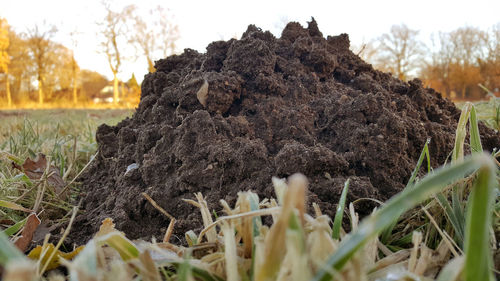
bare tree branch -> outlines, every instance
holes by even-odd
[[[116,105],[119,101],[118,79],[117,74],[119,73],[123,56],[121,51],[125,44],[127,43],[125,38],[126,32],[126,20],[128,19],[135,8],[133,5],[126,6],[123,10],[118,12],[113,10],[109,1],[103,1],[102,3],[106,11],[106,15],[103,21],[97,24],[101,27],[100,32],[104,39],[101,45],[102,52],[106,55],[110,69],[113,74],[113,96],[114,102]]]
[[[390,32],[384,34],[378,38],[378,56],[376,60],[377,66],[383,70],[391,72],[400,79],[405,80],[407,79],[409,73],[418,67],[424,53],[424,46],[417,38],[419,32],[417,30],[413,30],[402,24],[392,26]]]
[[[57,29],[54,25],[50,25],[45,22],[41,25],[36,25],[27,31],[25,35],[28,49],[33,60],[36,71],[38,86],[39,103],[41,106],[44,102],[44,84],[46,77],[46,75],[49,71],[49,67],[52,65],[50,53],[54,51],[55,45],[51,40],[57,31]]]
[[[154,60],[171,55],[175,50],[175,44],[179,37],[178,26],[174,24],[172,19],[168,14],[166,10],[159,6],[156,7],[156,8],[149,10],[149,16],[147,21],[134,10],[132,32],[129,33],[129,42],[135,45],[138,50],[140,50],[140,54],[145,56],[148,64],[148,68],[149,72],[154,72]]]

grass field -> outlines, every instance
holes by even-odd
[[[421,180],[414,174],[404,191],[379,207],[372,215],[360,221],[353,206],[345,205],[345,195],[350,185],[346,182],[335,218],[327,218],[316,205],[314,214],[305,214],[307,182],[302,175],[293,175],[288,182],[273,178],[277,199],[264,199],[251,192],[241,192],[235,207],[221,201],[227,215],[214,219],[202,195],[197,193],[197,200],[187,202],[200,208],[205,227],[202,233],[186,232],[187,246],[169,244],[169,239],[176,220],[171,222],[163,241],[130,241],[115,229],[111,221],[104,222],[98,234],[86,245],[69,254],[58,251],[69,245],[52,245],[45,240],[27,256],[19,250],[23,241],[37,226],[36,218],[40,219],[44,227],[65,230],[74,217],[78,184],[72,181],[96,153],[95,130],[100,123],[114,124],[131,115],[131,111],[77,110],[0,111],[0,266],[4,267],[3,280],[35,280],[40,279],[63,280],[61,274],[49,271],[62,265],[68,268],[68,278],[72,280],[329,280],[467,280],[494,280],[498,268],[500,228],[499,176],[498,151],[494,156],[483,154],[477,130],[477,117],[482,118],[492,127],[498,126],[499,108],[495,100],[476,107],[466,104],[462,105],[462,117],[459,123],[451,164],[435,171],[428,166],[428,146],[423,147],[421,157],[415,165],[415,171],[424,168],[430,173]],[[27,157],[33,158],[43,152],[54,169],[46,165],[37,171],[27,168],[23,171],[13,167],[13,162],[20,167]],[[470,127],[470,143],[474,156],[463,155],[467,127]],[[260,219],[265,215],[272,215],[274,224],[266,227]],[[343,220],[350,223],[352,231],[346,234],[342,227]],[[58,184],[54,174],[59,174],[64,184]]]
[[[65,182],[71,182],[90,160],[97,150],[97,145],[95,139],[95,133],[97,126],[103,123],[114,125],[124,118],[132,114],[132,110],[25,110],[23,111],[0,111],[0,200],[16,203],[31,209],[37,204],[36,211],[44,210],[41,216],[48,225],[61,223],[61,219],[67,221],[66,213],[71,210],[74,203],[69,200],[60,200],[47,190],[45,197],[41,195],[36,182],[28,177],[21,171],[13,167],[12,162],[22,165],[26,158],[35,159],[38,153],[46,154],[52,165],[59,168],[57,171]],[[17,223],[26,217],[25,213],[6,208],[0,208],[0,220],[5,220]],[[73,199],[77,190],[77,184],[72,184],[68,187]]]

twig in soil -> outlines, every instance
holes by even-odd
[[[172,219],[170,222],[165,234],[163,240],[164,243],[168,243],[173,233],[174,226],[176,221],[175,219]]]
[[[170,219],[170,220],[175,221],[175,218],[171,215],[154,201],[149,195],[144,192],[140,193],[151,203],[153,207],[154,207],[159,211]]]

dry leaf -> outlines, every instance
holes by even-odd
[[[94,238],[95,237],[98,237],[103,236],[112,232],[118,231],[115,229],[115,225],[112,218],[107,218],[102,221],[99,231],[95,234]],[[121,233],[125,236],[122,232],[119,233]]]
[[[201,104],[202,104],[205,108],[207,104],[208,92],[209,85],[207,81],[205,79],[204,82],[200,88],[197,92],[197,98]]]
[[[55,249],[54,244],[50,243],[45,246],[46,247],[44,256],[43,256],[41,264],[45,264],[50,256],[52,257],[50,261],[48,265],[47,270],[51,270],[57,268],[60,264],[60,258],[64,258],[66,260],[71,260],[80,252],[84,249],[84,246],[80,246],[71,252],[67,253],[62,252],[59,250],[52,256]],[[31,251],[27,256],[32,259],[39,260],[42,252],[44,250],[42,246],[39,245]]]
[[[36,158],[32,160],[28,157],[22,165],[22,167],[14,162],[12,162],[13,167],[25,173],[27,177],[33,180],[40,180],[45,171],[47,167],[47,160],[45,154],[39,153]],[[59,169],[52,165],[50,167],[48,172],[50,176],[47,179],[50,186],[54,187],[56,194],[62,191],[66,184],[59,173]],[[64,199],[67,195],[66,192],[62,196]]]
[[[18,239],[14,242],[15,246],[22,252],[26,251],[26,250],[32,241],[34,233],[41,222],[40,220],[35,213],[33,213],[29,215],[25,224]]]
[[[150,254],[149,251],[144,251],[139,255],[139,259],[144,269],[142,273],[142,278],[146,281],[160,281],[162,280],[160,276],[160,274],[157,267]]]

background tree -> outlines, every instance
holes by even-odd
[[[368,42],[364,42],[359,45],[357,45],[351,44],[351,51],[355,54],[357,55],[365,61],[372,64],[376,64],[377,63],[376,58],[377,60],[378,51],[374,44],[376,43],[373,40]],[[379,69],[382,70],[381,66]]]
[[[146,20],[137,13],[137,7],[133,6],[130,8],[133,12],[132,19],[132,30],[129,34],[129,42],[133,44],[136,48],[140,50],[141,55],[144,55],[147,61],[149,72],[155,72],[154,63],[155,59],[167,57],[175,51],[175,44],[179,37],[179,33],[178,26],[173,23],[173,21],[165,9],[163,9],[160,5],[153,9],[149,10],[147,20]]]
[[[27,45],[26,39],[24,39],[15,32],[11,26],[9,26],[9,45],[7,51],[10,59],[9,70],[9,77],[11,80],[10,88],[13,102],[21,102],[21,94],[23,91],[29,92],[31,88],[32,83],[31,79],[34,75],[33,70],[34,69]]]
[[[424,52],[424,45],[417,39],[418,31],[409,28],[404,24],[399,25],[393,25],[389,33],[385,33],[376,40],[378,44],[376,46],[377,51],[376,66],[383,71],[388,71],[392,73],[401,80],[406,80],[409,73],[417,68],[419,64],[419,61]]]
[[[126,37],[126,21],[130,16],[134,8],[132,5],[125,7],[121,12],[117,12],[112,9],[110,2],[104,1],[103,4],[106,14],[103,22],[97,24],[102,28],[100,32],[103,37],[103,41],[101,45],[102,51],[106,55],[110,69],[113,74],[113,98],[116,105],[119,101],[118,79],[117,75],[120,70],[123,57],[122,49],[127,42]]]
[[[484,61],[483,72],[488,72],[492,58],[487,49],[488,33],[473,27],[462,27],[448,33],[439,33],[438,42],[433,43],[435,51],[431,53],[431,59],[422,70],[422,76],[428,81],[428,85],[441,91],[450,94],[452,98],[458,97],[462,99],[471,98],[480,98],[483,94],[481,89],[478,86],[479,83],[484,83],[485,79],[481,70],[480,64]]]
[[[78,81],[78,77],[80,70],[79,66],[76,60],[74,55],[74,51],[77,47],[78,45],[77,36],[79,32],[75,30],[69,33],[72,42],[71,59],[71,63],[72,85],[72,94],[73,104],[76,105],[78,101],[78,97],[77,92],[78,87],[77,83]]]
[[[483,83],[486,87],[492,91],[496,92],[500,92],[500,22],[495,25],[491,27],[490,31],[485,35],[487,35],[486,42],[486,50],[487,54],[485,58],[480,58],[478,62],[482,78],[484,79]]]
[[[141,90],[140,86],[137,81],[134,73],[133,72],[131,77],[127,82],[127,86],[129,93],[128,98],[131,104],[137,104],[140,102],[140,98]]]
[[[107,78],[101,74],[97,72],[83,69],[80,73],[81,87],[82,91],[81,95],[82,95],[89,99],[92,99],[98,96],[101,89],[105,87],[109,82]]]
[[[47,100],[55,101],[59,101],[63,100],[67,101],[71,100],[70,95],[74,83],[73,70],[74,65],[73,56],[73,51],[60,44],[54,43],[53,51],[48,54],[50,63],[46,69],[46,78],[45,82],[46,96]]]
[[[12,102],[10,89],[9,76],[9,68],[10,58],[8,52],[8,48],[10,44],[9,41],[9,27],[6,19],[1,18],[0,21],[0,73],[3,73],[5,78],[5,85],[7,102],[7,106],[10,107],[12,106]]]
[[[50,40],[57,31],[56,26],[43,24],[41,27],[37,25],[27,31],[26,36],[27,45],[35,68],[38,87],[38,92],[39,104],[44,104],[44,82],[49,68],[54,58],[49,54],[54,51],[55,44]]]
[[[487,36],[485,32],[473,27],[462,27],[448,34],[449,38],[448,42],[452,47],[447,49],[451,51],[451,59],[450,76],[451,82],[454,86],[456,92],[464,99],[467,95],[472,96],[472,92],[468,94],[467,92],[476,89],[476,92],[480,92],[476,85],[483,80],[478,66],[478,62],[486,57],[484,47],[486,44]]]

